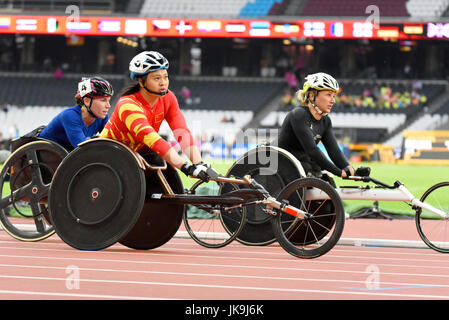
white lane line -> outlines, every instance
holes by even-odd
[[[91,268],[79,267],[79,271],[87,271],[105,273],[126,273],[147,275],[148,274],[174,276],[187,276],[206,277],[210,279],[214,277],[219,278],[255,279],[256,280],[269,280],[292,281],[332,282],[345,282],[365,284],[366,280],[363,281],[359,280],[335,279],[311,278],[290,277],[268,276],[244,275],[237,274],[209,273],[183,272],[163,271],[141,270],[115,269],[107,268]],[[42,266],[19,265],[11,264],[0,264],[0,268],[3,267],[10,269],[11,268],[18,269],[16,268],[33,269],[56,270],[66,270],[68,267]],[[380,281],[379,285],[413,286],[422,287],[428,286],[445,287],[449,287],[449,284],[412,283],[402,282],[394,282]]]
[[[326,256],[315,259],[305,259],[293,258],[285,252],[281,251],[278,253],[285,253],[286,257],[284,258],[263,258],[259,256],[255,257],[240,257],[224,255],[195,255],[196,258],[208,258],[232,260],[239,260],[274,261],[278,262],[283,261],[291,263],[312,264],[315,262],[341,264],[339,263],[350,264],[352,263],[359,264],[358,262],[323,261],[323,259],[331,259],[335,258],[347,260],[361,259],[376,260],[381,260],[406,261],[417,262],[416,258],[398,258],[397,256],[393,257],[379,257],[356,255],[355,256],[349,255],[340,255],[330,254]],[[172,252],[168,253],[159,253],[156,251],[147,251],[146,253],[142,253],[133,251],[129,252],[120,252],[103,250],[101,251],[85,251],[75,250],[76,254],[87,254],[116,255],[128,255],[137,257],[142,255],[149,256],[158,256],[183,257],[188,255]],[[21,250],[47,251],[54,252],[63,252],[67,253],[68,251],[64,249],[25,247],[8,247],[0,246],[0,249]],[[449,265],[445,266],[429,266],[426,262],[434,263],[438,262],[447,263],[447,259],[440,261],[436,261],[432,259],[419,259],[418,261],[424,264],[422,265],[412,265],[408,264],[407,267],[423,267],[423,265],[427,268],[438,268],[449,269]],[[194,250],[198,250],[202,253],[207,252],[203,249],[175,249],[173,250],[184,252],[190,252]],[[235,253],[235,251],[229,251],[222,250],[221,253]],[[256,255],[262,253],[253,251]],[[250,251],[246,252],[238,252],[241,253],[250,253]],[[380,265],[380,263],[375,263]]]
[[[375,291],[371,292],[367,291],[349,291],[327,290],[300,289],[294,288],[281,288],[259,287],[240,286],[218,285],[183,283],[156,282],[138,281],[103,280],[92,279],[80,279],[80,282],[107,283],[130,284],[136,285],[165,286],[181,287],[200,288],[229,289],[236,290],[267,291],[295,293],[333,294],[353,295],[362,296],[360,295],[406,298],[404,297],[413,298],[440,299],[449,299],[449,296],[441,295],[410,294],[387,293]],[[0,276],[0,277],[5,278],[23,279],[32,280],[44,280],[48,281],[52,280],[59,281],[66,281],[66,278],[39,277],[23,276]],[[142,299],[147,299],[144,297],[139,297]],[[51,292],[49,294],[57,294]],[[191,291],[188,295],[192,295]]]
[[[0,290],[0,294],[17,295],[21,295],[44,296],[49,296],[61,298],[64,297],[82,298],[97,299],[111,299],[115,300],[119,299],[142,300],[177,300],[172,298],[147,297],[131,296],[112,295],[90,294],[75,293],[57,292],[51,292],[29,291],[5,290]],[[10,296],[8,299],[12,299]]]

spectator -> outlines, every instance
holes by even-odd
[[[57,68],[54,74],[54,78],[57,79],[62,79],[64,76],[64,74],[61,68],[62,67],[57,67]]]

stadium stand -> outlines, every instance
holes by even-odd
[[[339,96],[330,116],[337,133],[351,134],[353,142],[362,143],[370,142],[377,143],[396,135],[396,131],[415,119],[435,101],[444,96],[447,84],[443,81],[428,81],[384,80],[363,80],[351,81],[342,79],[340,83],[343,89]],[[271,128],[276,128],[281,125],[288,111],[294,107],[290,104],[282,105],[286,102],[282,100],[277,110],[271,110],[260,123],[260,127]],[[397,146],[402,142],[399,136],[387,142]],[[434,116],[432,124],[436,125],[440,123],[439,117]],[[427,122],[424,118],[418,125],[425,127]],[[295,95],[287,91],[289,98]],[[417,94],[417,98],[413,98],[412,93]],[[297,105],[297,101],[293,100],[293,104]],[[385,98],[390,96],[391,100]]]
[[[138,14],[140,11],[144,0],[4,0],[0,2],[0,10],[18,13],[56,12],[60,13],[66,11],[69,6],[77,6],[82,14],[98,14],[102,15],[104,14],[119,13]]]
[[[328,0],[316,0],[312,1],[308,1],[304,8],[300,14],[302,16],[340,16],[355,17],[366,16],[365,9],[369,6],[375,4],[379,9],[380,15],[385,16],[404,17],[409,15],[406,9],[406,4],[407,0],[398,0],[394,1],[386,0],[379,0],[374,2],[369,0],[342,0],[338,1]]]
[[[270,14],[270,12],[272,9],[276,10],[275,5],[280,5],[284,1],[280,0],[257,0],[253,2],[249,1],[248,1],[244,7],[242,9],[239,14],[240,17],[262,16],[266,16]]]
[[[243,110],[256,111],[261,108],[276,95],[283,90],[285,85],[283,81],[279,79],[249,78],[202,77],[189,77],[175,76],[171,78],[170,87],[178,96],[181,106],[185,108],[205,109],[214,110]],[[183,87],[188,88],[191,93],[191,103],[186,105],[181,93]]]
[[[408,0],[406,4],[407,11],[408,11],[411,17],[438,17],[442,16],[447,9],[449,4],[449,0],[430,0],[426,1],[416,0]]]
[[[196,126],[201,129],[198,135],[205,133],[209,137],[229,131],[234,133],[238,131],[253,118],[253,115],[282,91],[285,83],[279,79],[262,78],[258,79],[240,78],[206,77],[172,76],[170,88],[178,97],[179,103],[189,123],[195,125],[195,121],[199,122]],[[5,112],[1,112],[0,124],[4,138],[10,136],[9,130],[13,124],[18,124],[19,134],[22,135],[40,125],[46,124],[62,108],[74,105],[74,98],[76,83],[81,77],[86,75],[70,74],[61,79],[56,79],[53,74],[43,73],[21,73],[5,72],[0,75],[0,104]],[[123,76],[119,75],[103,75],[112,83],[116,93],[112,103],[117,100],[121,91],[127,84]],[[164,125],[160,131],[164,134],[171,134],[168,126]],[[188,96],[183,94],[183,89],[190,91]]]
[[[25,73],[3,72],[0,75],[0,96],[2,100],[0,103],[7,103],[13,105],[23,106],[27,105],[40,106],[70,106],[74,105],[74,96],[76,92],[76,86],[81,77],[89,75],[80,75],[74,74],[66,75],[61,79],[55,78],[53,74],[45,73]],[[121,76],[110,75],[105,77],[111,82],[112,86],[117,90],[123,88],[124,82]]]
[[[145,0],[142,6],[140,16],[163,17],[171,17],[175,18],[184,17],[227,17],[225,16],[233,17],[237,17],[242,9],[249,0],[231,0],[227,1],[215,0],[179,0],[175,1],[157,0]]]
[[[18,137],[42,125],[46,124],[57,114],[64,109],[64,107],[58,106],[38,106],[34,105],[32,106],[26,105],[28,106],[9,106],[8,111],[2,110],[0,112],[0,132],[3,139],[10,139]]]
[[[111,1],[101,0],[5,0],[0,2],[0,8],[16,13],[51,12],[64,12],[68,5],[79,6],[82,13],[104,15],[125,13],[134,16],[172,18],[203,18],[300,17],[340,17],[347,18],[368,16],[364,9],[375,3],[382,17],[395,17],[403,20],[420,21],[427,17],[449,16],[449,0],[379,0],[374,3],[369,0],[173,0],[115,0]],[[449,105],[424,115],[422,111],[443,95],[446,85],[424,81],[422,87],[415,91],[410,80],[400,80],[402,69],[384,68],[391,71],[387,74],[378,74],[379,78],[399,78],[386,80],[360,79],[339,80],[343,89],[331,116],[335,128],[341,132],[359,131],[358,138],[371,140],[376,143],[397,136],[394,146],[401,144],[401,129],[433,129],[437,126],[445,127]],[[283,78],[185,76],[172,74],[170,88],[177,96],[188,122],[197,128],[207,128],[206,136],[214,136],[229,132],[235,132],[249,126],[259,125],[270,128],[277,128],[294,103],[291,91],[283,96],[283,92],[288,88]],[[1,132],[5,138],[10,135],[12,126],[17,119],[21,119],[18,129],[21,134],[49,121],[61,108],[73,105],[74,84],[80,76],[68,73],[79,71],[69,70],[64,79],[55,79],[52,74],[17,73],[1,72],[0,77],[0,106],[9,112],[0,111]],[[120,91],[128,82],[121,73],[108,78],[116,90],[116,99]],[[165,123],[160,130],[162,134],[171,134]],[[428,76],[416,68],[414,76]],[[204,130],[196,130],[198,135],[204,134]],[[388,94],[388,99],[378,98]],[[301,72],[308,72],[306,67]],[[279,102],[274,101],[278,96]]]
[[[242,18],[247,17],[260,17],[279,14],[285,7],[287,0],[230,0],[225,1],[217,0],[179,0],[175,1],[153,0],[145,0],[141,10],[141,16],[162,17],[181,17],[185,18],[200,17],[208,17],[212,18],[223,17],[238,17]]]
[[[101,11],[105,13],[109,13],[113,11],[114,7],[114,2],[107,0],[96,0],[92,1],[76,0],[15,0],[13,1],[3,1],[7,3],[7,8],[13,10],[17,10],[29,12],[44,11],[58,11],[65,12],[66,8],[71,5],[76,5],[82,10],[86,10]]]

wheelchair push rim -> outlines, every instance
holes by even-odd
[[[3,229],[14,238],[19,240],[32,242],[46,239],[55,233],[48,210],[47,202],[48,198],[48,194],[52,178],[59,164],[68,153],[63,147],[54,142],[41,139],[37,139],[23,145],[16,149],[4,163],[0,176],[0,188],[2,196],[0,202],[0,224]]]

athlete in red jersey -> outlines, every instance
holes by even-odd
[[[168,88],[169,82],[167,69],[169,65],[167,59],[159,53],[154,51],[146,51],[139,54],[132,59],[129,67],[131,79],[139,82],[131,87],[122,94],[110,119],[99,136],[115,139],[122,142],[135,151],[150,149],[155,152],[172,166],[179,169],[187,175],[197,177],[208,181],[207,166],[203,164],[201,155],[188,128],[175,96]],[[193,164],[186,162],[158,133],[161,123],[165,118],[181,147]]]

